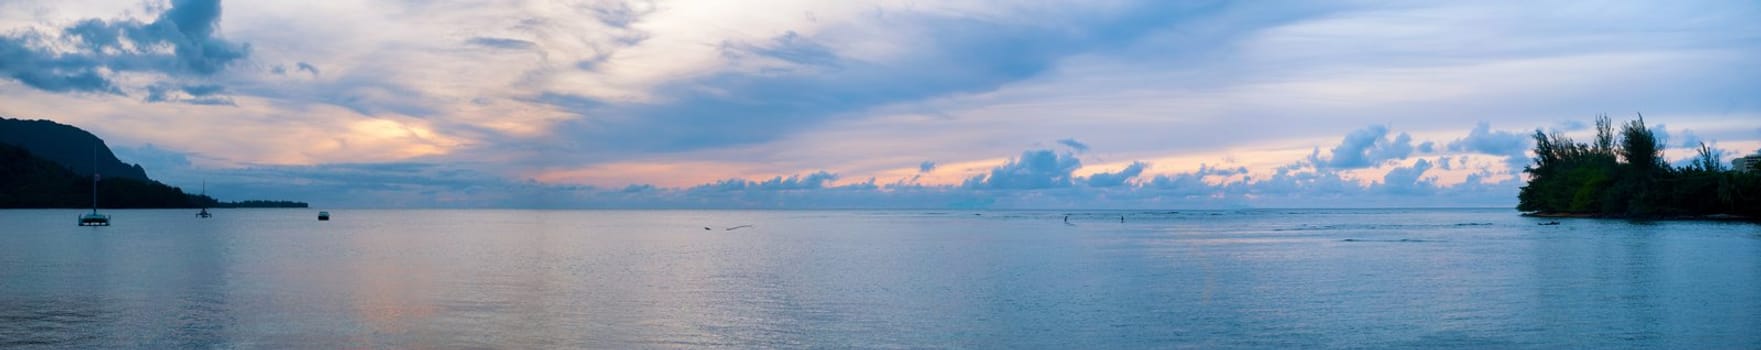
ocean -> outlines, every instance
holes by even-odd
[[[803,211],[571,210],[331,210],[332,221],[316,221],[316,210],[217,209],[212,219],[197,219],[194,210],[112,210],[114,227],[77,227],[78,210],[0,210],[0,348],[1067,348],[1761,348],[1761,224],[1525,218],[1508,209],[1037,211],[850,210]]]

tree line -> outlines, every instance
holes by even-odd
[[[1672,166],[1665,161],[1663,144],[1646,125],[1642,115],[1617,127],[1605,114],[1595,119],[1596,136],[1590,143],[1580,143],[1557,132],[1549,134],[1537,129],[1533,135],[1535,162],[1523,170],[1531,179],[1520,191],[1518,210],[1531,213],[1643,218],[1724,215],[1761,217],[1761,174],[1754,170],[1740,171],[1725,166],[1719,151],[1700,143],[1695,157],[1685,167]]]

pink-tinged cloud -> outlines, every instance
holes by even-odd
[[[755,6],[713,1],[606,1],[583,5],[523,1],[449,2],[104,1],[0,4],[0,115],[52,119],[86,128],[150,160],[149,171],[185,185],[210,178],[215,191],[366,206],[517,206],[748,207],[873,206],[906,207],[1360,206],[1360,197],[1391,205],[1442,203],[1509,204],[1527,159],[1524,135],[1541,128],[1577,134],[1592,115],[1643,112],[1671,136],[1670,146],[1701,140],[1740,155],[1761,147],[1760,46],[1747,33],[1761,32],[1761,6],[1749,1],[1643,2],[1597,5],[1493,1],[1425,4],[1115,1],[1029,3],[987,0],[917,3],[854,1],[783,3]],[[299,185],[278,189],[281,177]]]

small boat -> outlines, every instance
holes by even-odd
[[[1556,225],[1560,225],[1560,222],[1556,221],[1548,221],[1550,222],[1545,222],[1539,223],[1536,225],[1547,226]]]
[[[318,220],[321,221],[328,221],[330,218],[330,213],[327,211],[320,211],[318,214]]]
[[[82,215],[79,220],[79,226],[110,226],[110,218],[108,215],[100,214],[94,212],[88,214]]]
[[[100,177],[97,171],[97,149],[95,144],[93,151],[92,199],[92,212],[81,216],[78,221],[78,226],[110,226],[110,215],[98,214],[98,184]]]
[[[206,206],[206,202],[204,201],[204,205],[196,216],[200,218],[209,218],[213,215],[208,212]],[[202,186],[201,196],[206,199],[205,192],[205,180]]]

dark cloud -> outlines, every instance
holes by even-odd
[[[537,44],[530,41],[506,38],[488,37],[474,37],[467,40],[468,44],[473,45],[499,49],[525,50],[537,48]]]
[[[211,75],[249,56],[250,45],[223,40],[215,33],[220,20],[221,6],[219,0],[175,0],[154,21],[86,19],[64,28],[47,32],[30,31],[0,36],[0,74],[37,89],[53,92],[85,92],[123,95],[122,91],[109,75],[118,72],[151,72],[169,75],[198,77]]]
[[[1406,159],[1414,152],[1411,136],[1403,132],[1392,139],[1387,138],[1389,131],[1388,126],[1374,125],[1362,129],[1356,130],[1345,136],[1341,143],[1332,149],[1329,157],[1322,157],[1318,148],[1309,157],[1309,161],[1318,168],[1346,169],[1366,168],[1381,165],[1384,161]]]
[[[1089,146],[1076,140],[1073,138],[1068,138],[1056,141],[1060,144],[1069,147],[1079,153],[1087,152],[1089,150]]]
[[[759,57],[779,60],[799,65],[808,66],[835,67],[840,63],[840,57],[829,48],[808,38],[804,37],[793,31],[789,31],[762,44],[750,44],[739,42],[724,42],[720,48],[723,56],[734,60],[738,60],[752,57]]]
[[[602,52],[585,59],[577,61],[574,66],[578,69],[586,71],[592,71],[598,69],[600,65],[608,61],[611,57],[610,53]]]
[[[633,4],[629,1],[594,1],[575,5],[589,13],[602,24],[614,28],[628,28],[646,15],[652,13],[656,8],[652,1],[640,1]]]
[[[1425,141],[1418,145],[1417,151],[1423,153],[1435,153],[1435,142],[1429,141]]]
[[[1554,127],[1555,130],[1564,131],[1572,131],[1585,130],[1589,128],[1588,124],[1580,120],[1573,119],[1559,122]]]
[[[37,89],[52,92],[83,92],[122,95],[123,93],[113,82],[101,74],[99,70],[100,65],[92,59],[76,57],[58,57],[26,45],[36,39],[0,36],[0,74]]]
[[[224,92],[225,88],[223,86],[215,84],[198,84],[194,85],[185,85],[179,88],[184,92],[193,96],[208,96]]]
[[[1087,178],[1087,184],[1091,187],[1119,187],[1127,184],[1129,180],[1138,176],[1147,168],[1148,164],[1141,162],[1134,162],[1126,168],[1118,172],[1108,173],[1097,173],[1092,175]]]
[[[570,94],[554,93],[546,92],[530,100],[532,102],[540,103],[574,111],[587,111],[596,109],[605,106],[606,103],[593,98]]]
[[[925,161],[919,164],[919,173],[927,173],[932,171],[936,168],[937,164],[931,161]]]
[[[987,174],[981,174],[965,180],[963,187],[970,189],[1040,189],[1069,187],[1072,183],[1072,173],[1082,165],[1073,154],[1061,154],[1048,150],[1024,151],[1019,158],[1011,159],[1003,165],[992,169]]]
[[[237,106],[236,102],[232,99],[228,97],[212,97],[197,97],[180,100],[181,103],[197,105],[222,106]]]
[[[1530,136],[1506,131],[1497,131],[1491,130],[1488,122],[1479,122],[1467,137],[1451,142],[1448,147],[1451,151],[1476,153],[1506,157],[1506,163],[1511,173],[1520,172],[1522,168],[1526,167],[1530,160],[1526,153],[1531,146],[1532,140]]]
[[[309,63],[305,62],[298,62],[296,65],[298,71],[309,72],[312,76],[316,77],[320,75],[319,69],[315,66]]]

